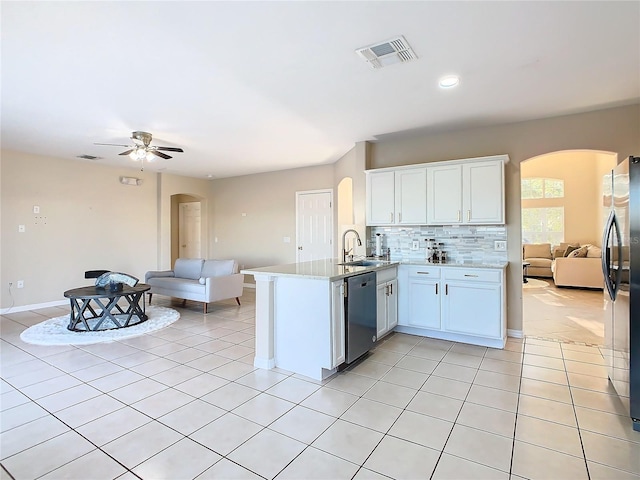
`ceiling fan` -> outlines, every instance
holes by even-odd
[[[151,161],[156,156],[165,159],[173,158],[161,151],[180,152],[184,152],[182,148],[155,146],[151,146],[152,134],[147,132],[137,131],[133,131],[130,139],[134,140],[134,145],[111,144],[103,143],[95,143],[95,145],[120,146],[130,148],[118,155],[127,155],[132,159],[136,161]],[[135,143],[135,141],[143,142],[141,143]]]

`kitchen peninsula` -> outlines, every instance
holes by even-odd
[[[360,265],[344,265],[337,258],[272,266],[244,270],[240,273],[254,276],[256,283],[256,345],[254,366],[266,369],[277,367],[320,380],[332,375],[345,360],[345,278],[368,272],[377,272],[377,335],[378,339],[395,329],[402,332],[499,348],[503,348],[506,340],[505,275],[507,263],[493,264],[454,264],[434,265],[421,262],[364,262]]]

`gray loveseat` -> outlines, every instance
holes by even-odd
[[[156,294],[179,298],[203,302],[203,310],[206,314],[208,303],[234,298],[240,306],[239,298],[243,291],[244,275],[238,272],[238,266],[236,260],[211,260],[178,258],[175,263],[173,270],[159,271],[150,271],[145,274],[145,283],[151,286],[149,297],[149,303],[151,303],[152,294]]]

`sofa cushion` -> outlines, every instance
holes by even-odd
[[[197,280],[201,277],[201,272],[204,261],[203,259],[192,259],[178,258],[175,263],[174,268],[174,273],[176,278],[184,278],[188,279]]]
[[[548,268],[550,269],[552,264],[552,260],[551,259],[541,258],[528,258],[526,262],[530,263],[530,267],[535,267]]]
[[[181,294],[188,293],[203,295],[206,288],[196,280],[182,278],[168,277],[156,277],[149,279],[148,284],[152,287],[157,287],[155,288],[170,290],[173,296],[181,298]]]
[[[585,245],[573,251],[566,256],[569,258],[578,258],[587,257],[588,245]]]
[[[587,255],[585,255],[589,258],[601,258],[602,256],[602,252],[601,248],[594,245],[589,245],[587,251]]]
[[[550,243],[542,243],[540,244],[524,244],[523,258],[527,259],[536,258],[544,258],[551,259],[551,247]]]
[[[565,250],[563,255],[564,257],[568,257],[570,253],[580,248],[579,246],[573,245],[568,245]]]
[[[201,277],[214,277],[219,276],[230,275],[234,273],[235,264],[235,260],[206,260],[202,268]]]

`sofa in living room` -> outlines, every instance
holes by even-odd
[[[588,244],[582,246],[578,243],[562,243],[553,249],[550,243],[542,243],[538,244],[523,244],[523,261],[530,264],[526,270],[527,277],[534,277],[553,278],[555,286],[567,287],[596,288],[602,289],[604,285],[601,263],[601,249],[597,246]]]
[[[240,305],[239,297],[243,295],[243,287],[244,275],[238,272],[238,263],[234,260],[207,260],[200,258],[195,259],[177,258],[173,270],[147,272],[145,276],[145,282],[151,286],[149,297],[149,303],[151,303],[152,294],[156,294],[196,301],[203,303],[203,312],[207,314],[207,304],[213,302],[233,298]]]
[[[553,278],[556,286],[562,286],[603,289],[604,285],[604,279],[602,269],[602,252],[600,247],[588,244],[572,250],[562,256],[557,256],[552,263]]]

